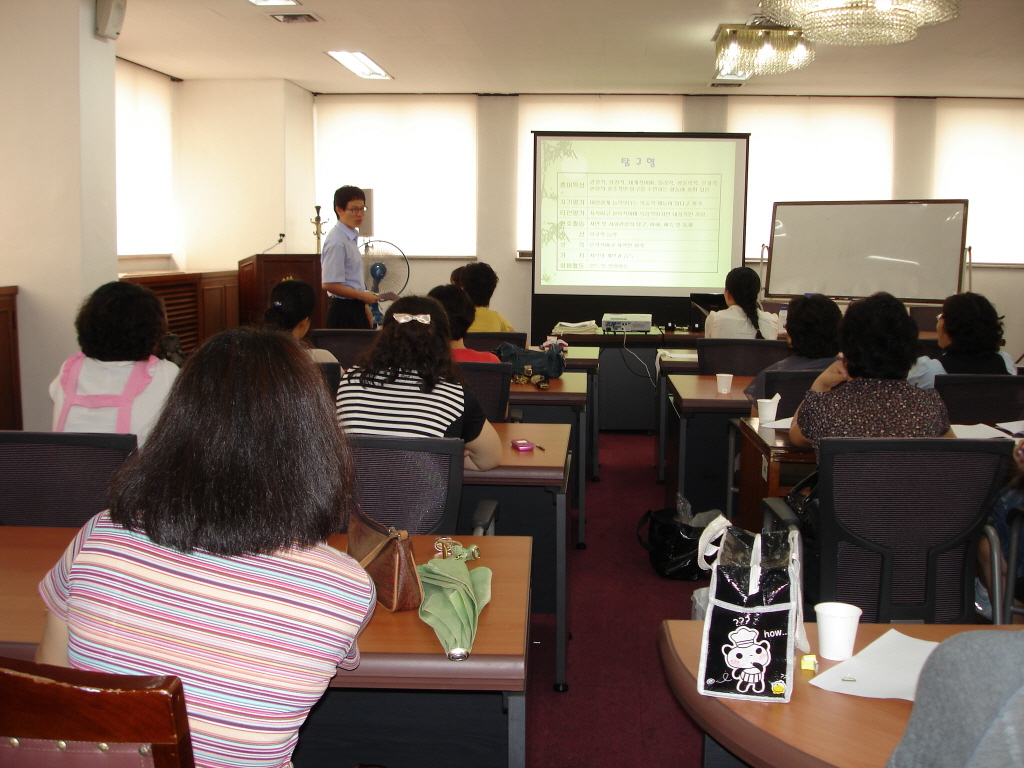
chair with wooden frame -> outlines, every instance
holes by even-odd
[[[791,351],[786,340],[745,339],[716,339],[698,339],[696,343],[698,356],[698,374],[703,375],[714,375],[720,373],[727,373],[739,376],[755,376],[769,366],[789,356]]]
[[[463,339],[466,348],[478,351],[492,351],[499,347],[501,343],[506,342],[525,349],[528,335],[524,332],[475,332],[473,333],[466,333]]]
[[[310,332],[310,340],[314,347],[328,350],[335,356],[342,368],[346,370],[352,367],[360,356],[371,347],[374,342],[379,336],[379,331],[363,329],[315,329]]]
[[[1024,377],[1012,375],[996,374],[975,375],[971,374],[935,375],[935,388],[945,403],[951,423],[960,424],[986,423],[991,424],[1020,420],[1024,419]]]
[[[493,423],[506,421],[508,416],[508,404],[513,373],[511,363],[464,362],[459,364],[468,386],[480,404],[488,420]]]
[[[95,768],[192,768],[194,761],[183,689],[179,678],[170,676],[129,676],[84,671],[0,657],[0,764],[8,768],[44,768],[48,766],[91,766]]]

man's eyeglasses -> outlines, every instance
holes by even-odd
[[[354,208],[349,207],[345,209],[345,212],[355,213],[358,212],[365,212],[368,208],[362,206]]]
[[[431,317],[430,314],[417,314],[397,313],[393,315],[396,322],[403,324],[414,320],[425,325],[429,325],[431,321]]]

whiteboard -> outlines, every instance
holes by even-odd
[[[835,298],[854,299],[884,290],[906,301],[937,301],[960,291],[966,232],[967,200],[776,202],[774,208],[765,290],[766,296],[781,297],[820,293]]]

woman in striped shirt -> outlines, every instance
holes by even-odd
[[[348,432],[406,437],[459,437],[465,441],[465,469],[486,470],[498,465],[501,457],[501,444],[496,432],[486,419],[477,399],[464,384],[461,372],[451,356],[449,323],[444,309],[434,298],[411,296],[396,300],[385,315],[379,337],[371,349],[343,376],[337,393],[336,408],[338,420]]]
[[[372,581],[354,560],[326,545],[327,538],[346,524],[352,488],[351,452],[333,417],[321,375],[297,341],[279,331],[240,329],[219,334],[196,351],[185,364],[146,446],[131,458],[113,484],[110,510],[91,519],[39,587],[49,612],[37,661],[109,673],[178,676],[184,685],[196,765],[201,768],[277,768],[289,763],[299,728],[337,670],[358,666],[357,637],[372,613],[375,597]]]

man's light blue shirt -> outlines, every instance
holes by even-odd
[[[359,291],[365,291],[366,287],[363,278],[362,258],[358,249],[358,232],[338,222],[325,238],[321,256],[322,270],[322,283],[340,283]]]

